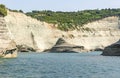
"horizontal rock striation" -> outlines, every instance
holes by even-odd
[[[12,40],[9,34],[9,31],[6,25],[4,18],[1,16],[0,17],[0,57],[7,58],[12,58],[17,57],[17,53],[16,42],[15,44],[14,40]]]

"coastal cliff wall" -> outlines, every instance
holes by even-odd
[[[120,38],[120,26],[119,21],[120,23],[119,17],[114,16],[112,17],[108,17],[98,21],[92,22],[87,24],[82,27],[81,27],[80,31],[70,31],[64,34],[64,37],[67,42],[68,40],[68,43],[79,45],[83,46],[88,50],[90,50],[100,48],[102,49],[107,46],[119,40]],[[69,37],[72,36],[71,38]]]
[[[52,34],[55,34],[48,28],[46,28],[48,27],[44,25],[44,23],[32,18],[25,15],[26,14],[16,12],[12,12],[8,11],[8,15],[5,17],[6,25],[8,26],[11,36],[15,41],[17,44],[18,45],[26,45],[33,48],[38,51],[40,51],[40,52],[50,48],[54,45],[56,41],[56,37],[55,40],[53,37],[52,39]]]
[[[89,51],[97,48],[102,48],[102,49],[106,46],[110,45],[110,44],[115,42],[119,40],[120,36],[120,26],[119,21],[120,23],[119,17],[114,16],[105,18],[101,20],[89,23],[80,28],[80,30],[69,31],[67,32],[61,31],[54,28],[55,27],[50,24],[46,24],[48,23],[41,22],[37,20],[27,16],[21,13],[13,12],[8,11],[8,15],[5,17],[6,25],[8,26],[11,36],[15,41],[17,44],[18,45],[26,45],[32,47],[40,52],[44,51],[44,50],[52,48],[59,38],[62,38],[68,43],[80,46],[84,46],[85,49]]]
[[[7,28],[6,23],[3,16],[1,14],[0,17],[0,57],[7,58],[12,58],[17,57],[17,53],[16,44],[14,41],[11,37],[9,33],[8,26]],[[11,50],[11,54],[10,52]],[[14,50],[14,51],[13,52],[13,50]]]

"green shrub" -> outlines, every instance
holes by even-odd
[[[6,5],[0,4],[0,15],[6,16],[7,14],[7,10],[5,6]]]

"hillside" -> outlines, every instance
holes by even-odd
[[[52,34],[54,34],[52,30],[46,27],[48,26],[44,25],[44,22],[41,22],[37,20],[27,16],[25,14],[17,12],[12,12],[8,10],[7,14],[8,12],[8,14],[5,18],[5,19],[7,26],[8,27],[11,34],[11,36],[15,41],[17,44],[18,45],[25,45],[30,47],[38,51],[41,51],[39,52],[46,50],[44,49],[48,49],[52,47],[53,44],[54,46],[56,39],[56,37],[54,40]]]
[[[88,51],[93,50],[99,48],[103,49],[106,46],[110,45],[110,44],[119,40],[120,36],[120,26],[119,21],[120,23],[119,17],[117,16],[106,17],[106,18],[95,21],[85,24],[81,27],[80,26],[79,30],[76,29],[72,31],[62,31],[55,28],[54,29],[54,24],[50,24],[48,23],[42,22],[38,20],[25,15],[25,14],[17,12],[14,12],[8,11],[8,14],[5,18],[6,24],[9,29],[10,33],[11,33],[11,37],[14,39],[18,46],[19,45],[26,45],[33,48],[39,52],[46,51],[44,50],[50,49],[53,47],[59,38],[63,38],[68,44],[72,44],[78,46],[84,46],[85,50],[83,51]]]
[[[48,10],[40,11],[34,11],[26,13],[26,15],[30,16],[37,19],[41,21],[46,21],[44,22],[55,24],[55,26],[59,29],[64,31],[75,30],[75,29],[79,30],[81,28],[79,27],[85,26],[83,25],[94,21],[100,20],[107,17],[114,16],[119,16],[120,14],[120,9],[102,9],[100,10],[96,9],[94,10],[86,10],[75,12],[64,12],[58,11],[56,12]]]
[[[91,50],[94,49],[92,50],[99,48],[103,49],[104,47],[110,45],[110,44],[115,42],[120,39],[120,31],[119,27],[120,29],[119,21],[120,23],[119,17],[113,16],[112,17],[108,17],[101,20],[96,21],[86,24],[78,31],[77,30],[71,31],[68,32],[71,37],[72,34],[72,38],[70,40],[68,36],[65,36],[66,41],[72,44],[80,45],[85,47],[87,50]],[[89,31],[85,29],[90,29]]]

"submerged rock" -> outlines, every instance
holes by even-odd
[[[51,52],[59,52],[62,53],[60,52],[71,53],[77,53],[83,50],[85,48],[82,46],[78,46],[67,43],[64,39],[60,38],[59,38],[55,45],[53,46],[55,47],[51,47],[53,48],[48,51]]]
[[[102,55],[109,56],[120,56],[120,40],[115,43],[107,47],[105,47],[105,49],[103,51]]]

